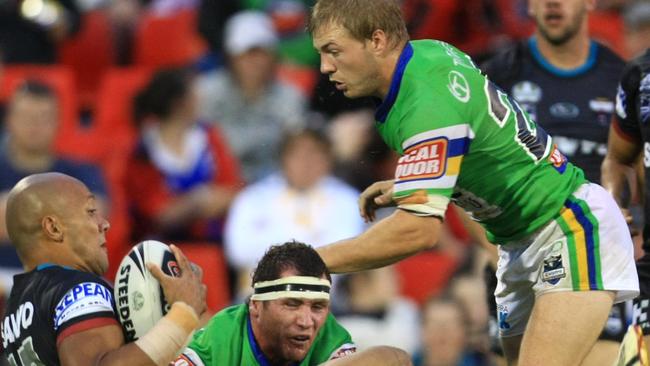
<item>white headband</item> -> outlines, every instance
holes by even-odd
[[[254,293],[251,297],[251,300],[262,301],[274,300],[282,298],[294,298],[317,299],[322,299],[329,300],[331,284],[328,280],[309,276],[292,276],[270,281],[262,281],[254,284]]]

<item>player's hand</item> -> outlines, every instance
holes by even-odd
[[[159,266],[149,263],[148,262],[147,267],[155,278],[160,282],[162,288],[166,299],[169,304],[179,301],[184,302],[193,308],[199,317],[206,309],[206,293],[207,287],[202,282],[202,271],[199,266],[191,264],[187,258],[177,246],[173,245],[169,246],[174,255],[181,271],[181,275],[177,277],[170,276],[163,273]]]
[[[375,213],[378,208],[393,206],[395,205],[393,198],[393,190],[394,180],[387,180],[376,182],[371,185],[362,192],[359,198],[358,203],[360,214],[366,223],[371,222],[375,220]]]

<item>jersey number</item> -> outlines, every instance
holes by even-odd
[[[20,366],[46,366],[40,359],[34,350],[32,338],[31,336],[24,340],[18,350],[18,357],[20,361]],[[15,359],[13,354],[8,357],[8,361],[11,366],[19,366]]]
[[[503,128],[511,115],[514,115],[516,132],[515,139],[531,158],[537,162],[541,160],[548,155],[551,145],[547,133],[541,128],[535,124],[526,113],[523,112],[521,108],[515,100],[502,91],[491,82],[486,79],[485,92],[489,102],[488,107],[489,114],[499,127]]]

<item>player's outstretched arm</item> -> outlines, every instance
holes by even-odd
[[[411,366],[412,363],[408,353],[398,348],[387,346],[377,346],[334,360],[333,360],[321,365],[322,366],[405,366]]]
[[[121,327],[115,324],[93,328],[75,333],[64,338],[58,346],[59,357],[63,366],[81,366],[94,365],[98,366],[119,365],[140,365],[144,366],[159,365],[167,365],[183,347],[189,337],[199,324],[199,315],[206,309],[205,298],[205,286],[201,282],[201,272],[193,270],[191,264],[180,250],[172,245],[170,247],[176,258],[181,270],[181,276],[177,277],[166,276],[157,266],[148,266],[152,273],[161,284],[167,301],[172,305],[170,311],[145,335],[133,343],[125,344]]]
[[[359,236],[317,248],[318,252],[332,273],[346,273],[382,267],[396,262],[423,250],[431,248],[437,243],[442,223],[440,218],[433,216],[418,216],[399,209],[394,213],[378,222]]]

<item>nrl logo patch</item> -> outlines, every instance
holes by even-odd
[[[560,279],[565,277],[566,273],[564,268],[562,264],[562,254],[556,254],[544,259],[543,267],[542,280],[549,283],[549,284],[554,285],[558,283]]]

